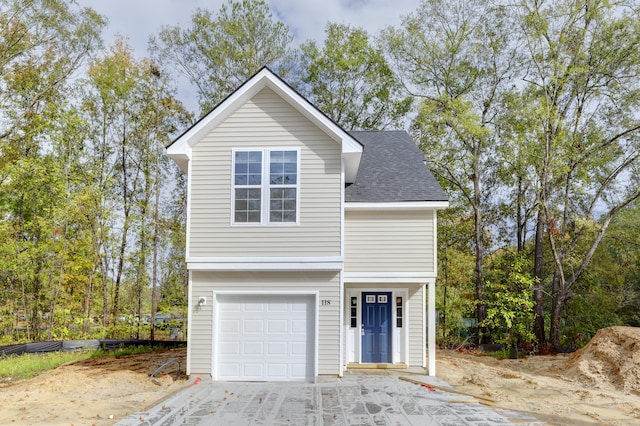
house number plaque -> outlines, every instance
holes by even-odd
[[[321,299],[321,305],[324,306],[330,306],[331,304],[331,300],[327,299],[323,299],[322,301]]]

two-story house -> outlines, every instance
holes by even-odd
[[[427,341],[429,374],[435,374],[436,211],[448,206],[447,197],[424,164],[424,156],[406,132],[346,132],[266,67],[262,69],[167,147],[168,154],[188,175],[187,243],[186,260],[189,272],[189,293],[187,374],[209,374],[216,380],[313,380],[319,375],[341,375],[350,364],[427,367]]]

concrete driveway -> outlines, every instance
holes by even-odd
[[[448,385],[439,379],[416,375],[407,377],[439,388],[433,389],[402,380],[397,375],[389,376],[354,374],[313,384],[305,383],[275,383],[219,382],[191,379],[191,385],[147,411],[134,414],[116,424],[122,426],[159,425],[374,425],[485,425],[542,425],[543,423],[520,413],[491,410],[470,397],[440,390]]]

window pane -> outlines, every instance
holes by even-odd
[[[235,193],[235,205],[234,203],[235,210],[234,214],[235,222],[260,222],[261,196],[261,190],[258,188],[236,188]]]
[[[251,152],[247,152],[247,154],[248,162],[255,163],[261,163],[262,161],[262,152],[260,151],[249,151]]]
[[[283,158],[284,162],[291,162],[296,163],[297,161],[297,151],[284,151],[283,154]]]
[[[294,188],[272,188],[270,191],[270,222],[296,222],[296,196],[297,190]]]
[[[275,185],[295,185],[297,182],[297,151],[272,151],[270,154],[270,184]]]
[[[235,153],[235,160],[236,162],[234,170],[234,179],[235,185],[261,185],[262,163],[262,155],[261,151],[242,151]]]

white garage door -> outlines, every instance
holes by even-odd
[[[216,375],[219,380],[273,381],[305,380],[314,377],[315,308],[314,297],[307,295],[218,295],[218,308],[216,341],[217,352]]]

